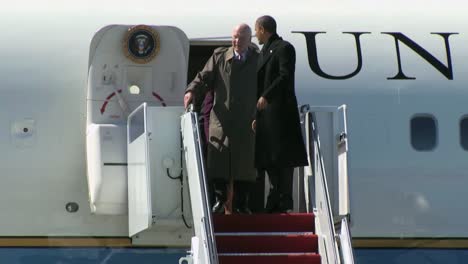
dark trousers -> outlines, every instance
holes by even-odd
[[[252,184],[251,182],[243,181],[234,181],[233,192],[234,190],[233,205],[233,213],[249,214],[252,212],[251,211],[249,207],[249,203],[250,195]]]
[[[230,186],[227,180],[223,179],[215,179],[210,181],[209,192],[210,204],[213,208],[213,212],[219,213],[225,210],[224,209],[224,204],[228,199],[229,190]],[[249,206],[249,197],[251,190],[252,183],[245,181],[234,181],[233,186],[233,194],[232,207],[233,213],[243,213],[241,214],[251,213]],[[222,208],[215,208],[218,203]]]
[[[227,199],[227,181],[223,179],[213,179],[209,181],[208,191],[210,200],[210,205],[213,207],[218,201],[224,205],[224,204]]]
[[[269,177],[271,185],[270,192],[268,196],[266,207],[266,212],[271,213],[276,213],[285,212],[293,209],[293,196],[292,192],[293,178],[294,168],[270,168],[265,170],[267,171]]]
[[[265,210],[265,171],[263,170],[257,170],[257,176],[256,180],[252,185],[250,189],[250,192],[249,207],[253,213],[263,213]]]

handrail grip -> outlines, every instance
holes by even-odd
[[[332,243],[331,248],[327,246],[327,252],[326,256],[332,257],[331,261],[333,261],[337,264],[340,263],[339,258],[338,249],[335,237],[336,237],[333,220],[333,216],[332,212],[327,183],[324,165],[320,148],[320,143],[317,130],[316,123],[316,117],[314,113],[308,112],[306,118],[306,124],[309,128],[309,133],[307,136],[309,137],[308,144],[311,151],[310,155],[314,158],[309,166],[314,166],[312,170],[315,181],[322,185],[319,187],[321,187],[325,196],[324,202],[325,209],[328,213],[327,225],[327,229],[329,232],[326,236],[330,238]],[[328,245],[330,245],[330,241],[328,241]],[[326,263],[330,263],[328,259]],[[317,188],[317,183],[314,187]],[[312,137],[312,140],[309,139]]]

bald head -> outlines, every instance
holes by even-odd
[[[232,45],[235,51],[239,53],[242,53],[246,51],[251,42],[251,39],[252,33],[251,29],[247,24],[243,23],[234,27],[232,34]]]

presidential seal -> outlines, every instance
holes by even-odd
[[[126,57],[135,62],[140,64],[144,64],[150,62],[158,54],[160,46],[159,35],[154,29],[148,26],[144,25],[139,25],[129,28],[124,37],[123,44],[123,50]]]

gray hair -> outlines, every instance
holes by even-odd
[[[240,24],[233,29],[235,30],[239,30],[239,32],[247,34],[248,36],[252,36],[252,31],[250,27],[245,23],[242,23]]]

